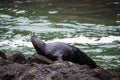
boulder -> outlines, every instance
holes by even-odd
[[[49,64],[53,63],[53,61],[43,56],[36,53],[32,55],[30,59],[30,63],[33,62],[34,62],[41,64],[39,63],[43,64],[41,63],[45,64]]]
[[[21,63],[21,64],[26,62],[26,58],[25,58],[24,54],[23,54],[19,51],[14,51],[10,53],[7,55],[7,60],[11,62]]]
[[[4,65],[5,64],[6,56],[4,52],[0,51],[0,65]]]
[[[30,60],[26,60],[26,58],[22,53],[18,51],[15,51],[5,57],[8,59],[4,59],[4,57],[0,58],[0,64],[3,59],[6,63],[7,64],[4,64],[0,65],[0,80],[120,80],[120,69],[108,69],[106,70],[99,67],[94,69],[89,67],[88,65],[80,65],[72,62],[66,61],[56,61],[54,62],[38,54],[34,54],[28,59]]]
[[[6,56],[4,52],[0,51],[0,58],[5,59],[6,59]]]

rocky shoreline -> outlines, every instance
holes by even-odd
[[[105,70],[101,68],[97,68],[93,69],[86,65],[81,65],[67,61],[52,61],[43,56],[36,54],[30,55],[32,56],[26,57],[25,55],[18,51],[14,51],[7,55],[4,53],[0,51],[0,80],[120,80],[120,68],[118,69],[109,69]]]

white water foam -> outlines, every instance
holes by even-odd
[[[50,41],[45,42],[47,43],[54,42],[58,42],[71,43],[76,43],[87,44],[85,43],[92,44],[97,44],[102,43],[100,44],[105,43],[112,43],[114,41],[120,41],[120,37],[118,36],[113,36],[103,37],[98,40],[98,38],[90,38],[83,36],[79,36],[81,37],[71,38],[58,39],[54,39]],[[0,42],[0,46],[1,46],[5,45],[13,47],[22,46],[33,47],[32,43],[30,41],[28,42],[21,39],[16,39],[11,41],[7,40]]]
[[[51,41],[47,41],[50,42],[59,42],[72,43],[81,43],[86,44],[84,43],[92,44],[105,43],[112,43],[114,41],[120,41],[120,37],[118,36],[113,36],[103,37],[99,39],[97,38],[92,37],[94,38],[90,38],[83,36],[79,36],[81,37],[71,38],[67,38],[59,39],[55,39]]]
[[[2,42],[0,42],[0,46],[5,45],[13,47],[22,46],[33,47],[32,43],[31,42],[27,42],[22,40],[16,40],[10,41],[6,40]]]
[[[19,11],[15,12],[18,14],[23,14],[27,12],[24,10]]]
[[[54,14],[58,13],[58,11],[48,11],[49,14]]]

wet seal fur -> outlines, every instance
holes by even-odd
[[[78,48],[68,44],[61,42],[46,43],[33,36],[31,37],[31,41],[38,54],[42,55],[54,61],[58,61],[61,60],[65,61],[69,61],[80,64],[81,65],[85,65],[85,64],[91,67],[91,68],[95,68],[99,66],[92,60],[92,59],[79,49]]]

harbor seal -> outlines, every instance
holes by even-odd
[[[58,61],[61,60],[65,61],[69,61],[80,64],[81,65],[87,65],[91,67],[91,68],[95,68],[99,66],[88,56],[78,48],[68,44],[62,42],[58,42],[46,43],[33,36],[31,37],[31,41],[38,54],[42,55],[54,61]]]

